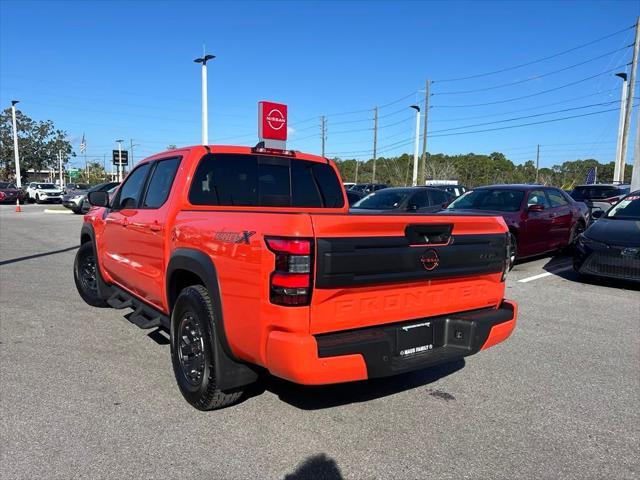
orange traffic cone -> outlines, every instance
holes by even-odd
[[[16,207],[15,212],[22,212],[22,211],[19,200],[17,198],[16,203]]]

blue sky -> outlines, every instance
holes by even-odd
[[[69,134],[76,148],[85,132],[89,158],[101,158],[115,147],[115,138],[134,139],[136,158],[163,150],[167,145],[200,143],[200,70],[192,60],[202,53],[203,42],[216,57],[209,69],[210,142],[253,145],[256,140],[257,101],[270,99],[290,105],[290,147],[315,153],[320,151],[319,115],[327,115],[327,152],[342,157],[371,158],[373,106],[380,105],[379,156],[411,152],[414,123],[409,104],[422,100],[425,79],[433,79],[429,116],[429,152],[457,153],[502,151],[517,164],[535,156],[535,144],[541,144],[541,165],[546,166],[566,160],[593,157],[610,162],[614,157],[621,81],[612,75],[631,60],[632,29],[548,60],[498,74],[458,81],[443,81],[502,69],[550,56],[632,26],[640,12],[640,2],[415,2],[191,2],[147,1],[51,2],[7,1],[0,2],[0,104],[4,106],[17,97],[24,112],[35,119],[50,119]],[[612,111],[574,119],[503,130],[466,134],[459,133],[604,111]],[[449,129],[540,114],[528,119],[443,131]],[[521,84],[468,93],[452,93],[493,87],[514,81]]]

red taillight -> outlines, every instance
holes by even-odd
[[[0,192],[0,200],[4,200],[6,195],[5,194],[4,192]]]
[[[308,305],[310,299],[311,283],[311,240],[294,238],[265,238],[268,247],[275,255],[274,271],[270,279],[270,298],[271,302],[278,305],[293,306]]]

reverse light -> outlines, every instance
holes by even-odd
[[[301,306],[309,304],[311,288],[311,240],[294,238],[272,238],[265,238],[266,245],[275,255],[275,266],[270,278],[270,301],[275,304],[286,306]]]

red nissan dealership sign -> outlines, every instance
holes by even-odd
[[[259,136],[260,140],[268,140],[287,141],[287,105],[264,101],[259,102]]]

